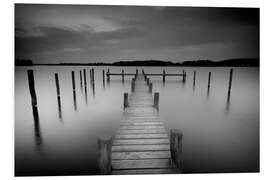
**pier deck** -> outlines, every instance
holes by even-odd
[[[124,111],[120,126],[114,138],[112,145],[112,174],[160,174],[179,173],[179,172],[172,162],[170,150],[170,141],[162,121],[160,120],[158,110],[153,105],[153,100],[152,93],[149,93],[149,89],[143,75],[139,74],[135,81],[135,88],[129,97],[128,104]]]

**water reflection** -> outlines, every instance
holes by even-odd
[[[80,81],[81,93],[83,88],[82,83],[82,73],[80,69]]]
[[[228,113],[230,109],[230,96],[228,95],[227,97],[225,109],[225,113]]]
[[[196,77],[196,71],[194,71],[193,78],[193,91],[195,91]]]
[[[34,123],[34,128],[35,142],[37,147],[40,147],[42,143],[42,137],[40,128],[39,117],[37,109],[37,107],[33,107],[33,111]]]

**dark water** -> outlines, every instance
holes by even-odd
[[[124,85],[119,77],[112,77],[109,85],[105,80],[105,87],[102,81],[102,70],[108,67],[95,67],[95,87],[91,86],[90,82],[89,67],[29,67],[34,70],[39,116],[39,123],[34,123],[27,77],[27,67],[16,67],[15,72],[15,175],[64,175],[97,174],[97,139],[99,135],[113,135],[117,129],[123,112],[123,92],[130,92],[130,77],[126,78]],[[187,81],[183,84],[180,77],[168,77],[165,84],[162,83],[162,77],[151,78],[153,82],[153,92],[160,92],[160,114],[168,131],[173,128],[181,129],[184,134],[183,144],[184,164],[184,171],[188,173],[193,172],[259,172],[259,68],[234,68],[230,101],[227,97],[229,74],[229,68],[195,68],[184,68],[187,73]],[[80,87],[80,81],[79,70],[86,69],[87,89]],[[76,104],[74,104],[71,75],[71,70],[75,70],[76,90]],[[60,101],[58,105],[54,73],[58,73],[60,89]],[[160,73],[163,68],[157,67],[145,67],[145,72]],[[182,68],[166,68],[166,72],[173,73],[182,72]],[[207,92],[208,71],[212,72],[210,88]],[[120,72],[123,67],[110,67],[111,72]],[[136,72],[134,67],[123,68],[128,72]],[[193,73],[196,69],[196,82],[193,86]],[[61,108],[61,114],[58,113]],[[84,79],[82,71],[82,79]]]

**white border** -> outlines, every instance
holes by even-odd
[[[19,179],[56,179],[60,180],[79,179],[107,179],[109,178],[113,180],[125,179],[150,178],[162,179],[166,178],[179,179],[205,179],[210,180],[223,179],[225,180],[239,178],[247,180],[256,178],[263,179],[269,179],[269,172],[270,160],[269,156],[270,152],[269,144],[270,120],[268,112],[270,107],[269,104],[270,81],[268,77],[270,77],[269,73],[270,63],[269,53],[270,47],[269,42],[270,25],[269,27],[270,17],[270,12],[268,0],[263,1],[249,0],[209,0],[205,1],[199,0],[138,0],[86,0],[41,0],[36,0],[28,1],[16,0],[13,2],[9,0],[5,0],[1,2],[0,10],[1,14],[0,18],[1,26],[0,30],[1,38],[1,82],[1,107],[0,140],[1,144],[0,149],[0,175],[1,179],[14,179],[14,137],[13,133],[14,121],[14,69],[13,65],[14,53],[14,3],[46,3],[69,4],[83,4],[134,5],[189,6],[233,7],[260,7],[261,15],[261,67],[260,95],[261,103],[261,173],[224,174],[198,174],[176,175],[155,175],[125,176],[86,176],[54,177],[35,177],[31,178],[27,177]]]

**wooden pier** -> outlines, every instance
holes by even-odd
[[[170,138],[162,122],[159,117],[158,107],[159,93],[155,93],[154,99],[152,95],[152,83],[148,83],[145,79],[145,74],[136,74],[132,82],[133,89],[130,95],[126,93],[124,95],[124,111],[120,126],[115,135],[114,138],[108,137],[100,137],[98,141],[99,153],[99,168],[101,174],[163,174],[180,173],[182,168],[182,132],[177,130],[171,130]]]

